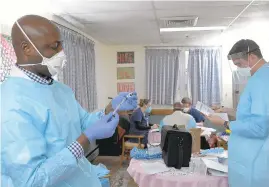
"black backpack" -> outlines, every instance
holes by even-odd
[[[192,147],[192,137],[190,133],[185,130],[180,129],[179,130],[175,124],[172,128],[172,126],[164,125],[161,131],[161,139],[162,157],[165,163],[168,167],[176,167],[174,168],[179,169],[182,167],[189,167],[190,157],[191,159]]]

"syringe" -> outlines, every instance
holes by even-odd
[[[128,93],[130,94],[126,95],[119,105],[115,108],[113,112],[113,116],[116,114],[120,107],[126,100],[132,96],[133,96],[134,93]]]
[[[122,104],[129,98],[134,95],[134,92],[133,92],[131,93],[130,93],[125,96],[124,97],[122,101],[120,103],[114,110],[112,114],[112,117],[108,120],[109,122],[112,118],[113,116],[114,118],[119,109]]]

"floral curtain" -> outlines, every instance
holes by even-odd
[[[3,82],[5,79],[7,75],[9,75],[11,68],[15,63],[16,61],[16,56],[13,48],[12,45],[11,37],[6,35],[0,34],[0,49],[1,53],[0,64],[0,82]]]

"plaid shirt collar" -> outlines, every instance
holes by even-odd
[[[20,66],[19,67],[16,63],[16,67],[17,67],[23,72],[32,80],[41,84],[44,84],[49,85],[53,83],[53,79],[49,77],[48,78],[44,78],[33,73],[25,69]]]

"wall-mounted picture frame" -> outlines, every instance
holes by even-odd
[[[117,91],[118,93],[123,92],[134,92],[135,90],[135,83],[133,82],[119,82],[121,83],[117,83]]]
[[[135,79],[135,74],[134,67],[118,67],[117,70],[117,78],[118,80],[127,79]]]
[[[117,52],[117,64],[133,64],[134,62],[134,52]]]

